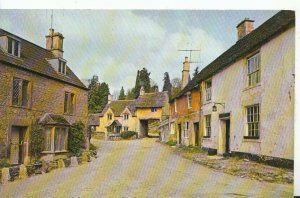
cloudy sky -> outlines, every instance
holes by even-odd
[[[54,10],[53,28],[64,35],[64,57],[68,62],[68,64],[81,80],[91,78],[94,74],[99,76],[100,81],[104,81],[109,84],[111,92],[119,91],[122,85],[126,90],[134,86],[137,70],[146,67],[151,73],[151,78],[162,88],[164,72],[169,72],[171,78],[177,77],[181,78],[182,63],[186,54],[177,50],[186,49],[198,49],[202,51],[192,53],[192,61],[199,62],[191,65],[191,74],[195,67],[203,68],[236,42],[237,38],[236,25],[246,17],[255,20],[255,28],[279,11],[236,11],[172,10],[136,10],[132,11],[128,10]],[[45,38],[51,23],[51,10],[1,10],[0,15],[1,22],[0,27],[23,38],[43,47],[45,46]]]

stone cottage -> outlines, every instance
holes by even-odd
[[[32,125],[36,123],[42,124],[46,130],[43,133],[45,141],[43,156],[53,160],[58,157],[64,157],[68,150],[67,143],[69,126],[76,121],[82,121],[86,126],[88,117],[88,90],[85,86],[72,71],[63,56],[63,35],[51,29],[46,37],[46,48],[41,47],[7,31],[0,29],[0,118],[0,159],[8,158],[11,164],[26,164],[30,163],[30,137]]]

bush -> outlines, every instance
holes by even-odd
[[[8,159],[6,158],[2,159],[0,161],[0,168],[10,167],[10,164]]]
[[[79,156],[81,152],[81,150],[85,148],[85,143],[84,128],[85,128],[84,124],[80,121],[79,122],[75,122],[75,123],[71,125],[70,130],[68,136],[68,150],[73,154],[77,156]]]
[[[90,143],[90,150],[95,151],[97,150],[97,148],[94,144]]]
[[[40,157],[42,150],[43,152],[44,146],[44,136],[43,134],[44,130],[43,126],[39,125],[38,123],[34,123],[31,128],[30,143],[30,152],[32,156],[35,156],[35,159],[39,159],[37,158]]]
[[[173,140],[169,140],[169,141],[164,144],[166,144],[170,146],[175,146],[177,143],[177,141]]]
[[[124,132],[123,132],[120,134],[121,138],[126,139],[128,139],[136,135],[137,133],[133,131],[126,131]]]

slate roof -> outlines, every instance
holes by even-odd
[[[38,123],[44,125],[55,125],[70,126],[70,124],[62,115],[58,115],[47,113],[42,116],[44,117],[41,117]]]
[[[93,114],[89,115],[88,122],[88,126],[99,126],[100,124],[100,120],[99,116],[100,118],[100,113],[95,113],[97,114]]]
[[[221,70],[231,65],[231,64],[255,50],[259,48],[259,47],[287,29],[295,25],[295,11],[289,11],[285,10],[279,12],[265,22],[250,33],[238,41],[231,47],[226,51],[218,57],[203,69],[202,69],[198,75],[193,78],[181,92],[171,99],[170,102],[174,101],[174,99],[179,98],[187,92],[199,86],[200,82],[212,76]]]
[[[140,96],[136,99],[136,108],[144,108],[159,107],[163,107],[168,100],[168,96],[167,92],[156,92],[152,93],[145,93],[144,95]]]
[[[111,108],[115,116],[119,117],[126,107],[128,107],[128,108],[133,115],[135,111],[135,100],[114,100],[116,101],[111,101],[111,103],[106,105],[102,112],[101,114],[100,112],[100,116],[103,116],[106,111],[110,108]]]
[[[21,54],[20,58],[15,58],[8,55],[0,49],[0,61],[6,63],[10,64],[22,69],[39,74],[40,75],[56,80],[78,87],[83,89],[88,90],[86,86],[82,83],[69,67],[67,67],[67,76],[62,75],[55,71],[53,67],[50,65],[46,59],[53,59],[55,58],[51,51],[48,50],[39,46],[19,37],[0,28],[0,37],[9,35],[14,37],[20,40],[21,48]]]

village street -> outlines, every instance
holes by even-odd
[[[170,148],[155,142],[155,139],[144,138],[146,139],[127,141],[95,141],[99,146],[98,158],[89,163],[81,165],[77,167],[61,169],[56,169],[49,173],[9,183],[5,185],[0,185],[0,193],[1,197],[234,197],[291,197],[293,194],[293,185],[288,185],[274,184],[236,177],[219,172],[214,171],[174,154]]]

